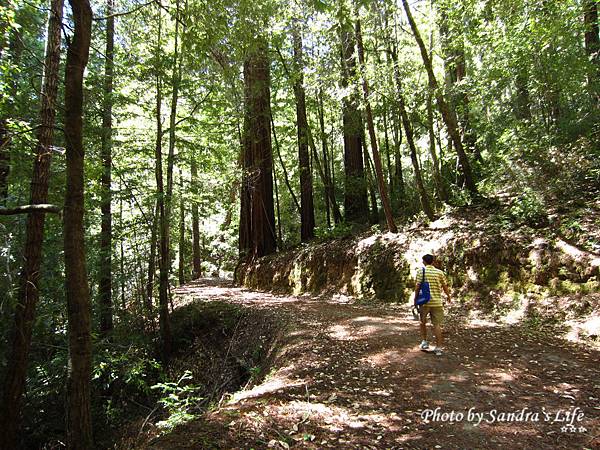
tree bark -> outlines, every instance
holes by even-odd
[[[331,178],[328,157],[327,138],[325,130],[323,96],[321,88],[319,91],[318,107],[320,131],[323,157],[324,172],[327,182],[324,186],[325,193],[324,193],[326,212],[327,227],[331,228],[331,208],[329,198],[328,188],[331,183]]]
[[[275,252],[277,246],[275,217],[273,196],[272,157],[270,115],[270,72],[268,54],[268,43],[264,37],[259,37],[248,50],[244,64],[245,106],[244,137],[244,167],[246,191],[246,211],[242,210],[246,217],[241,217],[240,232],[245,225],[249,234],[249,254],[253,257],[261,257]]]
[[[100,308],[100,334],[107,335],[113,328],[112,281],[112,220],[111,203],[112,199],[111,184],[112,148],[112,120],[114,61],[114,31],[113,0],[107,0],[106,7],[106,40],[104,86],[104,102],[102,124],[101,149],[101,156],[103,167],[103,171],[101,179],[101,218],[99,284],[98,289]]]
[[[439,110],[456,149],[461,167],[464,177],[466,186],[472,196],[477,197],[479,196],[467,154],[465,153],[459,130],[456,116],[444,98],[434,74],[431,61],[409,7],[407,0],[402,0],[403,6],[407,16],[412,32],[419,47],[423,62],[428,75],[429,85],[430,89],[434,92]]]
[[[88,60],[91,35],[92,12],[88,0],[69,0],[73,12],[74,32],[71,43],[68,47],[65,74],[65,126],[66,148],[66,180],[64,222],[64,245],[69,354],[67,393],[67,449],[91,449],[93,445],[90,402],[91,356],[91,309],[84,244],[84,152],[82,136],[83,108],[83,80],[84,70]]]
[[[593,67],[588,77],[588,82],[592,95],[593,101],[596,106],[600,106],[600,42],[598,18],[598,7],[597,0],[584,0],[584,15],[585,35],[584,40],[586,53]]]
[[[308,144],[308,124],[306,110],[306,105],[305,92],[303,84],[304,79],[303,72],[303,55],[301,31],[300,32],[298,21],[294,19],[292,31],[294,55],[294,86],[296,106],[298,144],[298,154],[301,196],[300,200],[301,212],[301,242],[307,242],[314,237],[315,218],[314,216],[313,183]]]
[[[169,301],[168,294],[168,283],[170,260],[168,246],[168,220],[167,209],[165,203],[165,196],[162,161],[162,115],[161,111],[162,101],[162,91],[160,59],[161,52],[162,12],[158,5],[158,35],[156,53],[156,88],[157,92],[156,97],[156,121],[157,131],[155,151],[156,165],[155,170],[159,216],[158,222],[160,239],[159,250],[159,324],[161,340],[161,357],[164,362],[168,361],[172,348],[172,341],[170,320],[168,308]]]
[[[146,312],[150,318],[153,310],[153,304],[152,302],[154,290],[154,281],[156,269],[156,257],[158,226],[158,221],[160,212],[158,199],[156,199],[152,223],[150,232],[151,236],[150,241],[150,251],[148,265],[146,288]]]
[[[198,177],[196,155],[193,153],[191,164],[191,189],[194,196],[192,203],[192,225],[193,267],[193,278],[196,279],[202,277],[201,264],[200,239],[198,204],[198,185],[197,187]]]
[[[429,150],[432,161],[433,175],[438,199],[446,203],[448,202],[448,196],[441,175],[439,161],[437,155],[436,148],[433,113],[432,98],[432,94],[429,90],[427,97],[427,122],[429,142]]]
[[[179,284],[180,286],[185,284],[185,212],[183,196],[183,178],[181,169],[179,170],[180,184],[180,194],[179,211],[180,215],[179,234],[179,246],[178,250],[179,256],[178,272]]]
[[[356,75],[356,62],[354,57],[355,43],[351,25],[347,20],[348,12],[342,9],[340,15],[341,63],[342,71],[341,82],[343,90],[347,91],[343,101],[344,167],[345,171],[344,188],[344,213],[346,221],[353,222],[366,223],[368,219],[367,187],[365,177],[361,142],[362,124],[361,116],[358,107],[357,94],[352,81]]]
[[[380,154],[378,148],[372,112],[369,99],[369,87],[365,72],[364,50],[363,46],[360,20],[356,20],[356,33],[359,61],[361,66],[363,93],[365,105],[367,122],[371,145],[378,187],[389,231],[393,233],[397,233],[397,228],[394,221],[384,177]]]
[[[44,233],[45,213],[31,211],[27,219],[23,260],[12,335],[9,364],[3,381],[3,395],[0,407],[0,421],[3,425],[3,431],[0,435],[0,449],[18,448],[18,432],[22,397],[25,389],[27,366],[36,306],[39,299],[39,275],[42,258],[42,248]],[[62,16],[63,16],[63,0],[53,0],[50,5],[44,71],[41,94],[40,125],[37,134],[37,141],[30,192],[30,207],[53,206],[44,204],[48,201],[48,183],[50,171],[51,155],[50,147],[53,142],[59,72]]]

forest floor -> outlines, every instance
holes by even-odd
[[[345,297],[279,296],[232,286],[228,281],[202,280],[177,289],[178,303],[222,301],[278,314],[287,325],[276,342],[277,352],[269,372],[262,382],[239,392],[205,415],[147,443],[141,448],[164,449],[249,448],[382,448],[600,448],[600,350],[534,332],[522,325],[502,325],[491,322],[466,320],[460,310],[450,308],[445,329],[447,341],[443,357],[420,351],[418,324],[413,318],[408,305],[363,304]]]

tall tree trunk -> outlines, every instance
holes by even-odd
[[[277,227],[277,241],[279,248],[282,248],[283,243],[282,234],[282,228],[280,208],[280,202],[278,185],[277,176],[277,172],[275,168],[273,168],[273,179],[274,183],[276,207]]]
[[[362,124],[361,116],[358,107],[357,94],[352,82],[356,75],[356,62],[354,56],[355,45],[352,27],[347,18],[348,12],[342,9],[340,15],[341,60],[342,74],[341,80],[342,88],[348,92],[343,100],[344,165],[345,172],[344,213],[346,221],[363,223],[367,222],[368,212],[367,189],[365,177],[361,142]]]
[[[301,210],[300,204],[291,186],[287,169],[281,155],[280,148],[278,141],[276,130],[272,113],[271,111],[271,117],[270,117],[272,133],[276,151],[283,173],[284,177],[284,181],[292,199],[295,206],[298,212],[302,211]]]
[[[45,213],[30,213],[27,218],[25,244],[23,255],[23,265],[20,280],[10,354],[10,363],[7,368],[3,384],[3,395],[0,407],[0,421],[3,425],[3,431],[0,435],[0,449],[18,448],[17,436],[20,418],[21,401],[25,387],[26,373],[36,306],[39,299],[39,275],[42,257],[42,246],[44,235]],[[43,80],[40,98],[40,126],[37,133],[37,141],[30,192],[30,204],[45,204],[48,200],[48,186],[51,158],[51,146],[53,142],[59,72],[61,32],[61,27],[63,12],[63,0],[53,0],[50,6]]]
[[[160,212],[159,207],[159,200],[157,199],[155,203],[153,218],[150,233],[151,234],[150,241],[150,250],[148,264],[146,288],[146,312],[150,318],[153,310],[153,304],[152,302],[154,290],[154,281],[156,269],[156,255],[157,245],[158,221]]]
[[[600,42],[598,18],[598,5],[597,0],[584,0],[584,14],[585,36],[585,49],[589,59],[593,66],[588,77],[588,81],[595,105],[599,107],[600,103]]]
[[[86,266],[84,242],[84,152],[82,135],[83,109],[83,80],[84,70],[88,60],[91,35],[92,12],[88,0],[69,0],[73,12],[74,32],[71,43],[68,47],[65,74],[65,126],[66,148],[66,181],[64,219],[64,246],[69,355],[67,391],[67,448],[76,449],[91,449],[93,445],[90,402],[91,356],[91,308]]]
[[[324,197],[325,199],[326,215],[327,227],[331,228],[331,207],[329,199],[328,189],[331,184],[331,177],[328,158],[327,138],[325,130],[324,116],[323,93],[321,88],[319,91],[318,103],[318,107],[320,130],[322,148],[324,172],[327,182],[324,186],[325,193]]]
[[[364,48],[363,47],[360,20],[356,20],[356,36],[358,49],[359,63],[361,66],[363,93],[365,105],[367,122],[371,144],[378,187],[389,231],[393,233],[397,233],[397,228],[394,221],[384,177],[380,154],[379,154],[372,112],[369,100],[369,87],[365,72]]]
[[[201,269],[200,237],[198,206],[198,185],[197,187],[198,177],[196,156],[194,152],[192,156],[191,165],[191,189],[194,196],[192,203],[192,225],[193,269],[193,278],[196,279],[202,276]]]
[[[437,155],[435,138],[434,123],[432,100],[432,94],[429,90],[427,97],[427,122],[429,142],[429,150],[432,161],[433,175],[438,199],[446,203],[448,202],[448,196],[441,176],[439,162]]]
[[[8,179],[10,171],[10,140],[8,128],[8,121],[4,118],[0,118],[0,205],[5,205],[8,195]]]
[[[183,196],[183,180],[182,171],[180,167],[179,171],[180,183],[180,194],[179,211],[180,215],[179,238],[179,249],[178,247],[179,258],[178,271],[179,285],[185,284],[185,240],[185,212]]]
[[[10,153],[9,151],[10,139],[8,127],[8,121],[6,117],[1,117],[0,120],[0,206],[5,205],[8,195],[8,178],[10,171]],[[0,63],[3,63],[7,56],[3,54],[6,46],[10,46],[6,37],[8,25],[4,20],[0,20]],[[5,96],[4,92],[0,92],[0,101],[4,106],[8,106],[10,99]]]
[[[434,74],[431,61],[409,7],[407,0],[402,0],[403,5],[412,31],[421,53],[422,59],[428,75],[429,85],[430,89],[434,92],[439,110],[456,149],[461,167],[464,177],[466,186],[472,196],[477,197],[479,196],[467,154],[465,153],[459,130],[456,116],[444,98]]]
[[[159,5],[158,10],[158,33],[156,53],[156,87],[157,91],[156,98],[156,118],[157,132],[155,152],[156,164],[155,170],[157,189],[157,195],[159,211],[159,217],[158,222],[160,239],[159,252],[159,324],[161,340],[161,356],[164,361],[168,361],[171,353],[172,345],[172,341],[170,320],[168,308],[169,301],[168,294],[168,284],[170,260],[168,246],[168,217],[165,202],[165,194],[163,177],[162,156],[162,115],[161,111],[162,99],[162,89],[160,59],[162,47],[161,37],[162,27],[162,12]]]
[[[124,252],[124,239],[125,241],[124,232],[125,228],[123,224],[123,204],[122,185],[123,184],[119,183],[119,191],[121,194],[119,200],[119,231],[120,237],[119,241],[120,245],[119,272],[120,276],[119,276],[121,295],[121,302],[122,310],[125,311],[126,309],[126,303],[125,288],[126,280],[124,268],[125,255]]]
[[[112,119],[114,59],[114,29],[113,0],[107,0],[106,7],[106,43],[105,62],[104,99],[101,144],[101,154],[103,169],[101,180],[102,189],[101,198],[101,220],[100,251],[99,284],[98,288],[100,307],[100,331],[102,335],[108,334],[113,328],[112,283],[112,224],[111,203],[112,199],[111,186],[112,142]]]
[[[299,28],[298,20],[294,20],[292,29],[294,56],[294,86],[296,106],[298,144],[299,165],[301,198],[301,241],[306,242],[314,237],[314,230],[315,224],[313,194],[313,183],[308,144],[308,124],[306,110],[306,105],[305,92],[303,84],[304,80],[303,73],[303,54],[301,32]]]
[[[244,64],[245,103],[244,140],[244,159],[247,187],[249,195],[247,206],[250,220],[250,254],[254,257],[260,257],[273,253],[276,249],[276,229],[273,196],[272,157],[270,117],[270,75],[268,53],[268,43],[264,37],[259,37],[248,50]],[[244,222],[240,222],[240,229],[244,226]]]
[[[397,93],[398,107],[407,142],[409,146],[413,168],[415,172],[415,179],[420,200],[423,210],[430,220],[434,220],[434,212],[428,197],[423,180],[417,157],[417,150],[414,140],[412,126],[407,112],[404,98],[401,78],[397,62],[397,55],[394,49],[388,48],[388,52],[394,64],[394,76]],[[397,165],[400,158],[396,158]]]
[[[366,180],[370,207],[369,222],[371,224],[375,224],[379,223],[379,212],[375,190],[376,181],[375,181],[372,170],[372,162],[365,143],[366,141],[366,137],[363,129],[361,137],[361,146],[363,150],[363,154]]]

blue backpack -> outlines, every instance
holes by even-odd
[[[430,288],[429,284],[425,279],[425,268],[423,268],[422,277],[418,294],[415,300],[415,304],[419,306],[428,303],[431,298]]]

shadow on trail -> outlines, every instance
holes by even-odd
[[[418,323],[412,320],[405,306],[341,304],[311,297],[279,296],[245,290],[217,281],[203,280],[177,290],[180,303],[195,301],[228,301],[250,308],[265,308],[280,313],[290,324],[274,362],[273,373],[256,387],[236,393],[228,403],[197,421],[181,427],[154,442],[151,448],[253,448],[499,448],[509,446],[523,448],[593,448],[593,439],[600,434],[600,386],[598,364],[600,352],[547,336],[532,334],[525,326],[470,325],[450,316],[447,327],[447,354],[439,357],[418,350]]]

